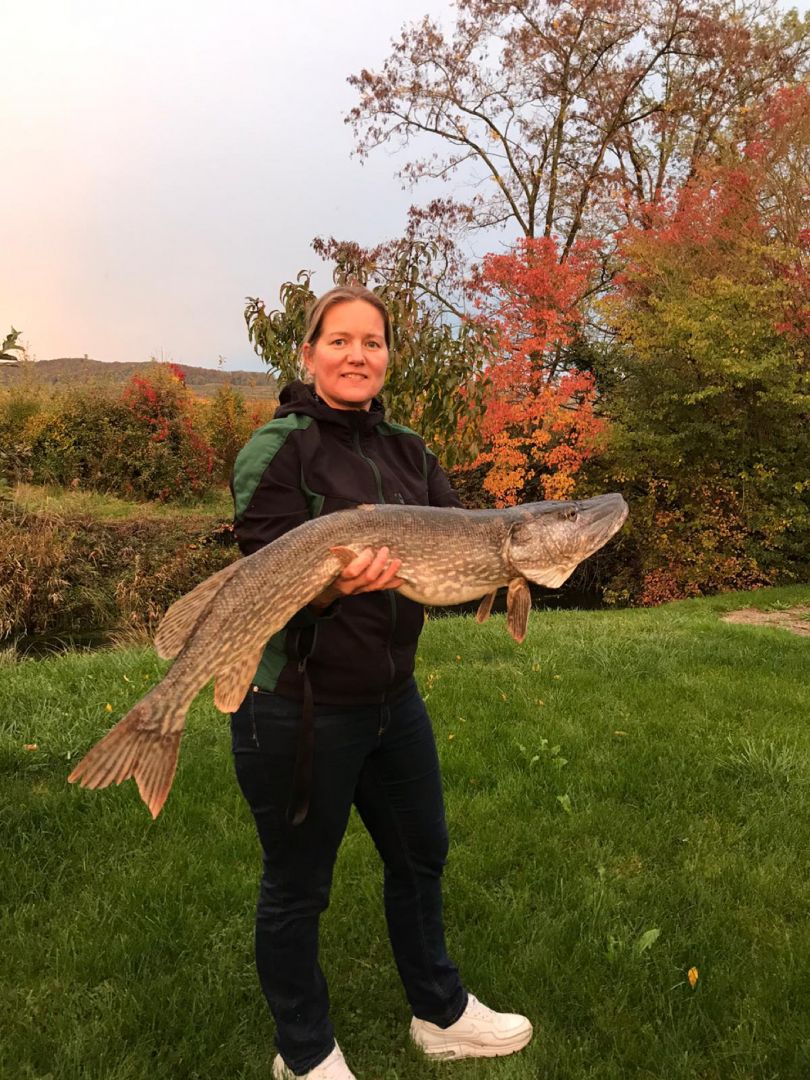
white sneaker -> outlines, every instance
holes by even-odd
[[[443,1059],[458,1059],[470,1057],[492,1057],[506,1055],[519,1051],[529,1043],[533,1033],[532,1025],[526,1017],[520,1015],[495,1012],[480,1002],[470,993],[466,1009],[459,1019],[448,1028],[441,1028],[427,1021],[412,1018],[410,1033],[413,1040],[429,1057]]]
[[[272,1069],[273,1080],[356,1080],[354,1075],[349,1069],[342,1054],[336,1042],[334,1049],[327,1058],[314,1068],[305,1074],[294,1074],[285,1063],[280,1054],[275,1057]]]

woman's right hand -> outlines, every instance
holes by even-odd
[[[316,607],[324,607],[338,597],[398,588],[405,582],[396,576],[401,566],[401,559],[390,559],[390,550],[386,545],[376,550],[367,547],[353,560],[344,567],[341,573],[323,593],[311,602]]]

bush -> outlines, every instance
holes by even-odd
[[[642,483],[618,483],[606,476],[598,489],[622,488],[631,510],[629,520],[617,539],[587,565],[607,603],[654,606],[668,601],[806,580],[810,573],[807,543],[810,523],[798,500],[791,513],[758,497],[749,489],[743,497],[732,482],[716,477],[711,483],[696,476],[694,489],[686,492],[667,480],[648,480]]]
[[[213,478],[214,450],[194,426],[193,399],[185,385],[182,373],[172,365],[155,364],[147,376],[135,375],[124,390],[122,401],[129,413],[121,432],[120,455],[115,465],[121,469],[117,490],[125,495],[161,501],[195,499],[209,490]]]
[[[44,393],[37,391],[17,388],[6,391],[0,391],[0,476],[15,482],[30,479],[31,431],[36,425],[37,418],[41,416],[45,405]]]
[[[85,387],[66,393],[29,420],[27,431],[30,446],[29,469],[30,479],[35,483],[67,485],[72,484],[106,492],[114,482],[115,466],[121,452],[121,434],[127,424],[127,410],[112,394],[99,388]]]
[[[213,482],[215,452],[200,429],[196,401],[183,383],[182,374],[171,366],[155,363],[146,374],[133,377],[121,394],[97,386],[83,386],[46,400],[43,394],[15,391],[0,398],[0,475],[11,481],[29,480],[38,483],[80,486],[133,498],[180,502],[194,500],[207,493]]]
[[[273,400],[247,403],[241,392],[227,384],[219,387],[212,399],[197,402],[196,410],[199,426],[214,452],[214,473],[217,479],[224,482],[229,480],[236,456],[255,430],[271,419],[278,403]]]
[[[204,517],[103,522],[86,515],[29,514],[17,509],[9,499],[0,500],[0,642],[29,638],[50,639],[152,634],[169,604],[237,557],[229,525],[212,526]]]

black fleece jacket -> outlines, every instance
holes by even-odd
[[[311,387],[296,381],[283,388],[274,420],[257,431],[236,459],[232,480],[236,535],[242,554],[250,554],[310,518],[367,503],[402,503],[412,505],[457,506],[461,505],[436,459],[414,431],[385,421],[383,406],[375,399],[369,411],[335,410],[320,401]],[[303,694],[294,643],[300,630],[304,649],[311,647],[308,670],[316,703],[377,703],[396,693],[412,676],[417,642],[423,623],[423,607],[391,590],[343,598],[319,616],[311,607],[303,610],[269,642],[254,682],[261,689],[297,699]]]

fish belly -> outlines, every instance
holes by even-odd
[[[403,595],[422,604],[434,606],[454,605],[477,599],[507,584],[507,578],[501,574],[471,575],[460,569],[448,569],[442,574],[423,574],[415,573],[404,564],[399,575],[406,580],[398,591]]]

